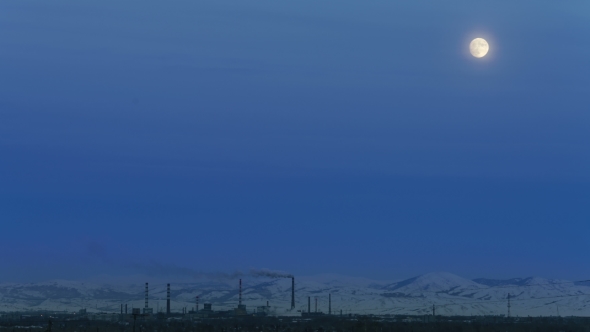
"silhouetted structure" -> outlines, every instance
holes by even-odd
[[[170,285],[168,282],[167,287],[167,312],[166,310],[167,315],[170,315],[171,311],[170,304]]]
[[[295,281],[293,276],[292,279],[292,286],[291,303],[291,309],[294,309],[295,307]]]

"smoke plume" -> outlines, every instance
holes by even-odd
[[[187,267],[179,266],[171,264],[163,264],[153,260],[148,263],[128,263],[126,266],[151,276],[172,277],[170,276],[197,278],[205,278],[217,280],[231,280],[246,276],[243,272],[239,271],[229,272],[206,272],[200,271]]]
[[[247,277],[262,278],[260,277],[273,278],[291,278],[294,276],[289,273],[281,271],[275,271],[268,269],[250,269],[249,273],[245,273],[241,271],[227,272],[205,272],[196,270],[188,267],[184,267],[171,264],[163,264],[153,260],[146,263],[129,263],[125,265],[128,267],[151,276],[171,277],[171,276],[195,278],[205,278],[217,280],[233,280],[238,278]]]
[[[267,269],[251,269],[249,274],[254,277],[258,277],[279,278],[292,278],[293,276],[292,274],[281,271],[274,271]]]

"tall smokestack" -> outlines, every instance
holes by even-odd
[[[145,309],[149,308],[148,307],[148,284],[146,281],[145,286]]]
[[[315,311],[317,314],[318,309],[317,305],[318,301],[317,297],[315,297]]]
[[[123,304],[121,304],[121,306],[120,313],[123,314]]]
[[[295,284],[294,277],[292,277],[292,288],[291,305],[291,309],[294,309],[295,307]]]
[[[167,287],[167,311],[166,311],[169,316],[171,312],[170,303],[171,298],[170,293],[170,285],[168,282]]]
[[[311,296],[308,296],[308,313],[311,313],[310,297]]]
[[[242,305],[242,279],[239,279],[239,305]]]
[[[199,310],[199,296],[196,296],[196,312],[200,311]]]
[[[128,313],[127,308],[127,304],[125,304],[125,314],[127,314]]]
[[[331,315],[331,292],[329,295],[329,315]]]

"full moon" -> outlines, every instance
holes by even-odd
[[[472,40],[470,44],[470,52],[473,56],[477,58],[481,58],[485,56],[488,53],[489,49],[489,45],[485,39],[481,38],[477,38],[473,40]]]

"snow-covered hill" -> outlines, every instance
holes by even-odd
[[[308,310],[308,296],[311,300],[311,310],[315,312],[315,302],[317,297],[318,311],[328,312],[328,294],[332,299],[332,313],[387,314],[431,314],[433,305],[438,315],[498,315],[507,313],[508,293],[511,298],[511,312],[513,316],[563,315],[590,316],[590,285],[562,280],[552,280],[540,278],[518,278],[506,280],[477,279],[470,280],[448,273],[440,272],[427,274],[398,282],[387,282],[333,275],[324,275],[296,278],[296,310],[290,310],[291,292],[291,278],[277,279],[253,278],[244,279],[243,302],[251,310],[268,302],[278,315],[296,315]],[[12,283],[0,284],[0,311],[49,310],[75,311],[84,308],[92,312],[119,312],[121,304],[127,304],[128,308],[142,308],[144,304],[144,282],[149,281],[149,305],[156,311],[165,311],[166,299],[166,283],[161,280],[151,280],[147,278],[135,278],[136,280],[69,281],[61,280],[38,283],[18,284]],[[210,302],[216,310],[235,308],[238,301],[238,280],[196,280],[189,282],[171,282],[172,311],[180,312],[185,306],[190,311],[195,305],[195,297],[199,296],[201,309],[203,303]]]

